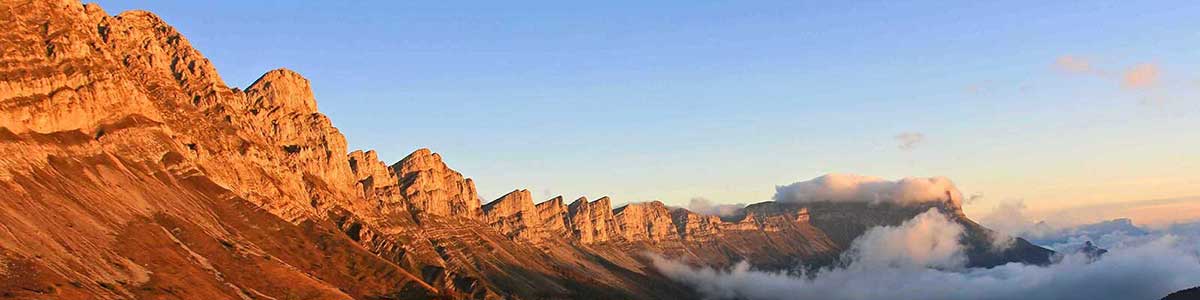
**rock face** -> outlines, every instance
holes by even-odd
[[[698,260],[714,265],[727,266],[742,260],[747,261],[759,268],[780,270],[803,266],[812,268],[826,266],[834,262],[842,248],[834,243],[826,234],[808,222],[807,208],[783,205],[772,202],[763,202],[758,207],[768,206],[772,208],[751,210],[749,206],[738,215],[725,218],[702,215],[682,209],[674,209],[670,214],[687,252]]]
[[[271,113],[278,111],[289,113],[309,114],[317,112],[316,101],[312,93],[309,81],[293,71],[285,69],[279,69],[270,71],[263,75],[246,89],[245,94],[250,106],[254,109],[268,110],[264,113]]]
[[[614,220],[626,241],[650,241],[654,242],[680,238],[676,226],[673,222],[668,208],[662,203],[658,201],[629,204],[614,210]]]
[[[148,11],[130,11],[111,17],[97,6],[70,0],[0,0],[0,115],[0,281],[0,295],[34,299],[597,299],[696,299],[691,290],[656,273],[640,253],[647,251],[718,268],[744,260],[760,268],[781,270],[800,265],[828,265],[858,235],[871,226],[894,225],[923,211],[918,207],[876,207],[814,203],[795,205],[769,202],[748,206],[742,214],[724,220],[653,202],[630,204],[614,210],[610,198],[566,204],[560,196],[535,205],[528,190],[516,190],[482,207],[474,183],[446,165],[439,154],[421,148],[389,167],[372,151],[348,151],[346,140],[318,109],[308,80],[286,68],[270,71],[243,90],[227,86],[210,63],[179,32]],[[962,216],[956,206],[947,206],[969,229],[972,261],[982,265],[1043,259],[1046,250],[1019,240],[1012,249],[997,253],[981,242],[992,233]]]
[[[1106,249],[1100,248],[1096,246],[1090,241],[1086,241],[1085,244],[1076,249],[1077,253],[1082,253],[1086,255],[1090,260],[1097,260],[1109,251]]]
[[[483,211],[489,225],[510,237],[523,239],[529,241],[539,241],[547,238],[541,228],[542,219],[539,215],[528,190],[517,190],[507,194],[483,207]]]
[[[400,297],[431,297],[440,291],[408,270],[361,247],[330,222],[332,215],[369,213],[372,206],[354,196],[354,179],[345,157],[345,140],[324,116],[316,112],[306,82],[293,73],[279,70],[263,77],[244,92],[226,86],[209,63],[179,33],[149,12],[133,11],[110,17],[97,6],[70,1],[0,1],[0,121],[0,194],[6,195],[0,206],[0,257],[22,272],[0,272],[0,293],[21,298],[54,299],[129,299],[184,295],[199,299],[315,297],[329,299],[347,299],[390,294]]]
[[[480,204],[474,183],[471,179],[465,179],[460,173],[449,168],[442,160],[441,156],[426,149],[419,149],[391,167],[399,176],[403,195],[415,212],[441,216],[460,216],[468,218],[477,218],[481,215]]]
[[[380,208],[406,209],[399,185],[399,178],[394,171],[379,160],[375,151],[365,151],[357,150],[348,154],[349,166],[355,178],[357,190],[361,190],[360,196],[366,199],[375,201]]]
[[[612,210],[611,200],[607,197],[603,197],[597,200],[589,202],[586,198],[579,198],[568,206],[568,218],[570,222],[573,237],[583,243],[596,243],[609,241],[620,237]]]
[[[677,231],[684,240],[691,242],[704,242],[711,241],[720,233],[722,222],[719,217],[710,215],[703,215],[689,211],[685,209],[676,209],[671,212],[672,219],[677,228]]]
[[[570,223],[568,206],[564,204],[562,196],[557,196],[549,200],[537,204],[536,207],[538,215],[540,219],[538,227],[544,229],[548,234],[563,238],[570,238],[573,231],[569,229]]]

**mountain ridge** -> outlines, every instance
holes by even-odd
[[[751,205],[729,221],[649,201],[614,208],[609,197],[564,203],[562,196],[536,203],[528,191],[521,188],[483,205],[472,180],[447,166],[438,153],[422,148],[389,166],[372,150],[349,150],[344,136],[320,113],[308,79],[288,69],[270,70],[243,90],[226,86],[214,67],[178,31],[150,12],[132,10],[111,17],[96,5],[69,0],[5,1],[0,8],[0,27],[13,29],[0,35],[0,150],[9,155],[0,159],[0,191],[12,198],[0,204],[1,292],[18,298],[91,299],[161,298],[465,299],[622,298],[666,299],[695,297],[691,290],[658,274],[641,253],[653,252],[693,263],[721,267],[744,260],[766,269],[784,270],[797,265],[830,265],[853,238],[869,227],[898,223],[918,213],[916,207],[823,203],[793,204],[768,202]],[[978,266],[1032,260],[1005,254],[988,256],[982,247]],[[955,204],[935,203],[929,204],[972,224]],[[980,248],[990,232],[976,224],[970,240]],[[868,212],[883,216],[862,218]]]

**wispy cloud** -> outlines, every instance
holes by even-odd
[[[1074,73],[1092,73],[1096,71],[1088,60],[1080,57],[1069,55],[1064,55],[1056,59],[1055,66],[1061,70]]]
[[[714,203],[707,198],[699,197],[695,197],[690,200],[686,208],[690,211],[697,213],[708,215],[723,216],[729,216],[737,214],[746,206],[744,203],[730,204],[724,204]]]
[[[985,198],[986,197],[982,194],[978,193],[974,193],[965,199],[964,204],[970,204],[977,203],[984,200]]]
[[[1154,63],[1139,63],[1123,69],[1108,69],[1100,67],[1087,59],[1072,55],[1064,55],[1057,58],[1053,64],[1054,68],[1067,73],[1088,75],[1112,82],[1114,85],[1135,93],[1138,97],[1140,103],[1145,104],[1157,105],[1162,104],[1170,99],[1178,98],[1178,95],[1172,95],[1171,90],[1161,87],[1170,85],[1166,74],[1160,64]]]
[[[1134,89],[1142,89],[1156,86],[1160,80],[1161,73],[1159,66],[1155,64],[1145,63],[1134,66],[1123,73],[1122,80],[1123,87]]]
[[[909,151],[915,149],[919,145],[925,141],[925,134],[918,132],[904,132],[899,134],[894,137],[898,143],[897,147],[902,150]]]
[[[1044,223],[1039,223],[1027,214],[1027,207],[1023,200],[1015,200],[1013,201],[1006,201],[998,204],[988,213],[978,218],[978,221],[989,228],[1007,235],[1027,237],[1032,234],[1041,234],[1051,229]]]

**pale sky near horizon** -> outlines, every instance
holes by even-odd
[[[153,11],[175,27],[214,63],[229,86],[245,86],[268,70],[286,66],[310,79],[321,111],[345,134],[352,149],[376,149],[389,164],[424,146],[442,154],[451,167],[475,179],[485,202],[517,188],[530,189],[537,198],[611,195],[616,202],[659,200],[678,206],[697,196],[724,203],[769,201],[776,187],[828,173],[854,173],[895,179],[907,176],[948,176],[966,194],[984,199],[966,204],[968,213],[986,211],[1002,202],[1020,200],[1035,212],[1128,201],[1200,196],[1200,2],[1178,1],[1014,1],[941,4],[930,1],[821,4],[796,1],[714,2],[700,1],[565,3],[555,1],[447,2],[169,1],[97,1],[110,15],[133,8]]]

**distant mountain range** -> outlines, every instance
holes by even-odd
[[[128,11],[112,17],[95,4],[84,5],[74,0],[0,2],[0,162],[0,291],[5,297],[47,299],[503,299],[695,299],[694,291],[659,274],[642,253],[656,253],[693,264],[725,268],[743,260],[765,271],[833,265],[856,238],[874,226],[895,225],[933,208],[964,226],[969,266],[989,267],[1011,262],[1047,264],[1054,252],[1018,238],[1005,248],[995,247],[996,233],[970,220],[950,201],[903,204],[853,202],[757,203],[724,218],[668,207],[658,201],[615,206],[610,198],[568,200],[561,197],[535,202],[528,190],[516,190],[484,205],[479,198],[473,181],[447,166],[439,155],[423,148],[390,165],[379,160],[375,151],[349,151],[344,136],[319,112],[307,79],[287,69],[271,70],[245,89],[227,87],[214,68],[179,32],[148,11]],[[389,112],[401,127],[408,111]]]
[[[1072,238],[1081,238],[1096,239],[1108,234],[1122,234],[1132,236],[1144,236],[1150,233],[1148,231],[1133,224],[1131,219],[1124,218],[1120,218],[1066,228],[1056,229],[1051,229],[1043,223],[1036,224],[1042,228],[1037,230],[1037,234],[1032,234],[1027,236],[1031,242],[1040,245],[1051,245],[1072,243]]]

